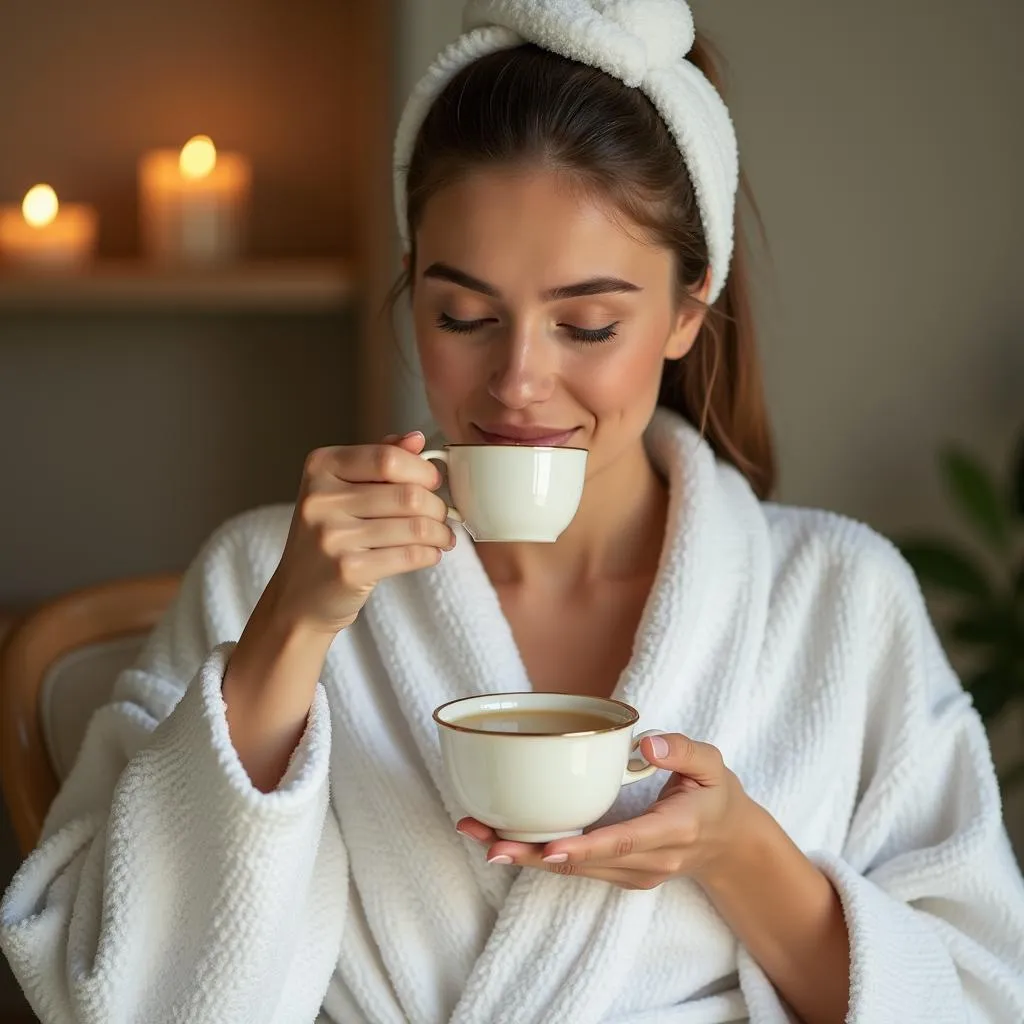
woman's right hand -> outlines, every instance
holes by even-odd
[[[283,555],[269,586],[276,619],[307,630],[332,635],[352,624],[379,580],[435,565],[455,543],[455,535],[446,523],[447,506],[434,492],[442,480],[436,466],[418,457],[426,442],[422,433],[414,432],[402,438],[388,437],[382,444],[329,447],[315,450],[306,459],[301,485]]]
[[[336,633],[353,622],[379,580],[436,564],[456,538],[445,522],[447,506],[433,491],[441,484],[437,468],[418,457],[426,441],[419,432],[374,445],[320,448],[308,456],[286,543],[279,565],[254,609],[231,656],[222,686],[229,732],[240,761],[257,789],[267,793],[277,786],[302,735],[325,658]]]

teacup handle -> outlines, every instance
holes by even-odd
[[[663,730],[647,730],[634,737],[631,747],[631,756],[624,770],[622,784],[627,785],[649,777],[659,770],[657,766],[647,761],[639,751],[641,741],[645,738],[653,736],[664,735]],[[638,754],[640,760],[644,762],[644,767],[635,770],[629,766],[633,759],[632,754]]]
[[[449,453],[444,450],[431,450],[420,453],[420,458],[426,461],[438,461],[443,463],[448,467],[450,466],[449,457]],[[458,524],[464,523],[464,520],[460,513],[452,506],[448,506],[447,513],[447,518]]]

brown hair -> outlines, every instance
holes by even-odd
[[[396,284],[394,297],[410,285],[415,264],[415,232],[428,198],[478,167],[536,161],[566,173],[577,183],[603,197],[676,255],[679,301],[698,303],[691,293],[703,282],[708,269],[708,252],[692,182],[671,133],[646,96],[609,75],[529,44],[482,57],[455,76],[432,106],[419,132],[407,174],[408,237],[413,238],[408,269]],[[742,472],[760,498],[767,498],[775,485],[775,459],[758,357],[742,238],[737,219],[736,249],[726,286],[707,314],[692,350],[682,359],[665,363],[658,404],[674,409],[701,430],[715,452]],[[720,89],[720,82],[707,44],[699,38],[688,58]]]

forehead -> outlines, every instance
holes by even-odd
[[[652,242],[646,230],[598,195],[556,171],[540,169],[480,169],[439,190],[425,205],[417,233],[417,262],[422,269],[439,259],[495,283],[544,277],[546,285],[565,283],[595,273],[662,277],[671,270],[670,253]]]

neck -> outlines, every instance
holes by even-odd
[[[571,524],[554,544],[482,544],[477,547],[478,556],[494,585],[532,583],[569,590],[592,581],[626,579],[655,573],[663,544],[669,494],[665,484],[652,465],[641,441],[587,479],[580,507]]]

